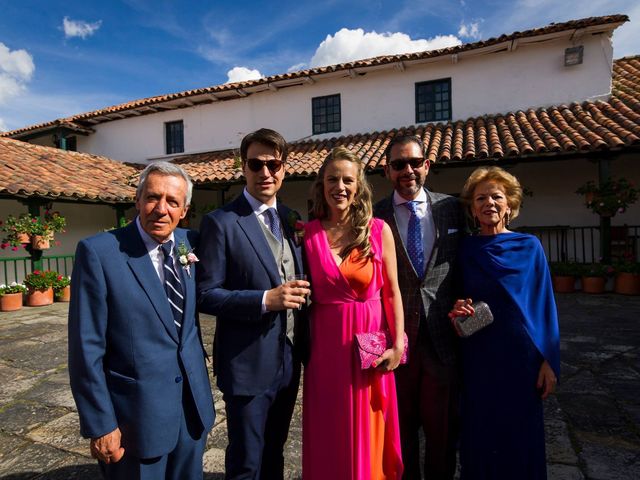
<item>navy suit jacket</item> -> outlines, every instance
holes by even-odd
[[[215,415],[196,309],[194,264],[189,277],[182,268],[178,269],[185,287],[185,310],[180,338],[176,330],[166,294],[134,222],[123,228],[99,234],[81,241],[77,247],[71,288],[72,292],[69,313],[69,371],[72,390],[80,417],[81,434],[88,438],[99,437],[119,427],[122,433],[122,445],[126,451],[140,458],[158,457],[172,451],[176,444],[183,413],[181,409],[185,375],[195,404],[196,413],[206,431],[211,428]],[[179,229],[174,232],[177,245],[183,242],[189,247],[195,239],[195,232]],[[185,408],[192,408],[192,402],[185,402]]]
[[[240,194],[234,201],[208,214],[203,218],[200,231],[198,282],[197,281],[199,311],[217,316],[214,350],[214,370],[217,376],[217,384],[223,393],[233,395],[255,395],[263,393],[272,385],[282,363],[286,336],[286,311],[261,313],[263,292],[281,285],[281,281],[277,265],[258,219],[244,195]],[[292,211],[278,201],[278,210],[285,236],[293,252],[296,272],[302,272],[301,248],[292,241],[294,231],[288,221]],[[295,329],[299,330],[302,319],[297,317]],[[296,349],[299,336],[296,331]]]

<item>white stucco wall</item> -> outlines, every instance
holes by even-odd
[[[164,122],[184,120],[185,154],[238,147],[242,137],[247,133],[261,127],[273,128],[283,134],[289,142],[311,137],[311,98],[319,96],[341,93],[342,131],[316,137],[329,137],[391,129],[415,124],[415,83],[452,77],[452,115],[455,120],[484,115],[574,102],[609,94],[611,79],[612,46],[608,35],[585,36],[580,43],[585,46],[583,65],[564,67],[564,50],[572,43],[558,40],[537,44],[523,44],[514,50],[466,57],[461,55],[457,63],[453,63],[450,57],[431,63],[407,66],[406,71],[392,70],[371,71],[362,76],[320,80],[314,84],[262,92],[243,98],[123,119],[95,125],[96,132],[88,137],[78,136],[78,150],[122,160],[144,163],[152,158],[164,157]]]

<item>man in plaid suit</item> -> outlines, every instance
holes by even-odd
[[[463,211],[456,198],[426,190],[423,185],[431,164],[425,158],[424,144],[417,136],[395,136],[387,147],[385,173],[395,189],[393,194],[377,203],[374,208],[374,215],[385,220],[390,225],[396,244],[398,275],[404,308],[405,328],[409,342],[409,363],[396,369],[396,379],[403,459],[405,466],[404,479],[420,479],[419,428],[423,428],[426,442],[424,473],[427,480],[452,479],[455,471],[458,416],[459,378],[457,360],[457,338],[447,315],[457,297],[453,271],[459,240],[464,228]]]

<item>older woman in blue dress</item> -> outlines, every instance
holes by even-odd
[[[522,188],[515,177],[499,167],[482,167],[475,170],[465,183],[461,197],[479,234],[463,239],[459,256],[461,280],[465,299],[458,300],[450,313],[450,318],[474,314],[472,302],[483,301],[489,305],[494,317],[494,322],[462,340],[463,389],[461,447],[461,480],[546,479],[546,467],[542,400],[553,392],[559,373],[559,336],[556,307],[544,251],[538,239],[531,235],[509,231],[508,224],[518,215],[522,197]]]

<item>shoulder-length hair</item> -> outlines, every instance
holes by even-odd
[[[473,195],[476,188],[479,184],[485,181],[495,182],[504,188],[507,203],[511,211],[509,216],[509,220],[515,219],[519,214],[520,207],[522,202],[523,193],[521,185],[516,177],[503,169],[495,166],[489,167],[480,167],[473,171],[466,181],[460,196],[465,208],[467,215],[471,218],[471,211],[473,203]]]
[[[370,230],[370,223],[372,216],[372,194],[370,185],[365,176],[363,163],[354,153],[344,147],[336,147],[325,159],[312,186],[311,194],[312,198],[312,213],[315,218],[322,220],[328,218],[328,206],[324,194],[324,179],[327,166],[332,162],[342,160],[350,161],[357,166],[357,187],[354,200],[350,207],[349,216],[351,224],[355,234],[355,238],[341,250],[340,255],[343,259],[354,249],[360,249],[359,257],[363,258],[371,255]]]

